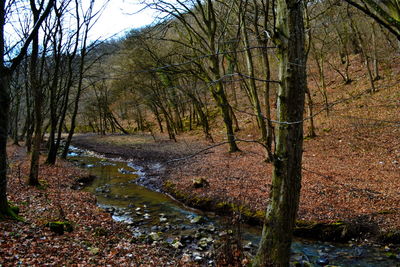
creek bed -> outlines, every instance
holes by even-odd
[[[141,167],[133,164],[128,160],[106,158],[93,152],[70,147],[69,159],[77,165],[88,170],[93,175],[97,177],[91,184],[84,187],[83,189],[96,195],[98,206],[111,213],[114,220],[126,223],[132,232],[132,236],[139,241],[153,243],[163,242],[170,246],[180,257],[195,261],[203,265],[213,266],[216,250],[220,242],[230,236],[236,229],[229,229],[232,225],[229,217],[223,217],[190,208],[162,193],[148,189],[137,184],[137,180],[146,180],[146,174]],[[400,266],[400,255],[398,247],[381,246],[372,244],[342,244],[296,239],[292,245],[292,255],[291,262],[301,266],[315,266]],[[246,254],[254,254],[260,237],[261,228],[241,224],[241,240]],[[159,164],[152,168],[162,168]]]

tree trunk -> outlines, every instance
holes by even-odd
[[[211,89],[212,91],[213,96],[220,110],[222,116],[226,131],[226,133],[229,145],[229,152],[235,152],[240,151],[236,143],[233,128],[232,118],[230,110],[231,107],[229,105],[221,82],[220,81],[215,84],[216,89]]]
[[[241,32],[245,48],[245,54],[247,69],[247,75],[250,76],[249,85],[249,93],[254,114],[256,116],[257,120],[261,133],[261,138],[264,143],[266,143],[268,139],[267,127],[263,116],[259,99],[258,94],[256,83],[254,78],[255,74],[253,61],[247,29],[247,25],[245,16],[243,14],[242,19],[242,27]],[[244,14],[248,13],[245,6]]]
[[[28,184],[34,186],[39,185],[39,181],[38,177],[39,171],[39,163],[40,149],[42,137],[42,124],[43,120],[42,109],[44,98],[43,90],[39,82],[37,71],[37,62],[39,50],[39,43],[38,36],[35,37],[32,42],[32,49],[30,67],[30,85],[33,92],[34,104],[34,117],[35,127],[32,148],[31,160],[30,171],[29,175]],[[34,23],[38,22],[40,11],[36,9],[35,3],[31,1],[31,7],[34,18]]]
[[[9,207],[7,199],[7,150],[6,152],[7,146],[8,128],[9,118],[10,98],[9,94],[9,90],[11,75],[7,69],[1,66],[2,69],[0,71],[0,217],[10,215],[11,210]]]
[[[258,44],[261,48],[260,48],[262,56],[261,57],[261,61],[263,68],[263,72],[265,77],[267,81],[271,80],[271,74],[270,63],[268,53],[269,38],[264,29],[268,29],[269,17],[269,2],[264,0],[257,4],[257,0],[253,0],[254,7],[255,7],[254,11],[255,15],[254,16],[253,23],[256,35]],[[270,93],[270,82],[264,82],[264,101],[265,109],[266,129],[267,130],[265,143],[266,149],[266,162],[271,161],[272,153],[273,128],[271,122],[271,116]],[[259,4],[261,4],[263,15],[263,24],[260,28],[259,22],[260,14]]]
[[[313,115],[314,117],[313,108],[313,102],[309,88],[306,89],[307,103],[307,114],[309,118],[310,124],[308,128],[308,132],[307,136],[311,138],[317,137],[316,136],[315,128],[314,121]]]
[[[371,24],[372,31],[373,53],[373,59],[374,77],[374,81],[380,80],[381,78],[379,72],[379,68],[378,51],[378,46],[376,38],[377,38],[376,34],[376,30],[374,26],[374,24]]]
[[[262,236],[257,254],[254,260],[253,266],[289,266],[290,250],[292,239],[292,233],[298,209],[301,184],[301,168],[302,154],[304,97],[306,89],[306,58],[304,47],[303,3],[296,0],[277,0],[277,21],[274,36],[274,40],[277,45],[277,55],[279,62],[279,74],[280,82],[278,91],[277,128],[275,140],[276,146],[273,159],[274,166],[271,191],[271,200],[266,212]]]
[[[15,109],[13,129],[13,144],[19,146],[19,119],[21,96],[21,92],[19,92],[19,88],[18,87],[16,94]]]

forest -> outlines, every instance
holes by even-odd
[[[0,95],[0,266],[84,265],[174,266],[400,266],[400,63],[400,4],[398,0],[145,0],[137,1],[156,15],[153,24],[128,30],[123,36],[93,39],[91,31],[112,1],[99,5],[100,0],[3,0],[0,7],[0,48],[1,52]]]

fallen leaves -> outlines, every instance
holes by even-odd
[[[8,196],[11,203],[20,207],[20,214],[27,222],[5,221],[0,221],[0,265],[5,266],[14,266],[18,265],[27,266],[62,265],[85,266],[89,265],[120,266],[163,266],[175,264],[175,259],[166,252],[152,246],[134,243],[128,229],[123,225],[113,221],[109,215],[97,207],[95,198],[89,193],[70,189],[75,181],[87,174],[66,162],[60,161],[54,166],[41,165],[40,178],[46,186],[41,189],[27,186],[25,182],[29,167],[28,159],[23,149],[19,147],[9,146],[10,159],[12,163],[9,175]],[[70,221],[73,225],[74,230],[70,233],[66,232],[62,235],[57,235],[44,225],[50,221],[55,221],[62,219]],[[104,235],[99,235],[99,229],[103,229]],[[66,218],[61,218],[63,213]]]

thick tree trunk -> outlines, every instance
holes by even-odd
[[[298,209],[301,184],[301,167],[302,155],[304,98],[306,87],[306,59],[304,47],[303,3],[295,0],[277,0],[277,26],[274,37],[277,45],[277,54],[279,61],[279,75],[280,81],[278,93],[277,128],[275,141],[276,147],[273,160],[274,166],[271,191],[271,199],[267,210],[261,239],[258,252],[254,260],[253,266],[289,266],[290,250],[293,229]]]
[[[7,144],[8,131],[9,115],[10,101],[9,90],[9,86],[11,75],[7,69],[3,68],[0,71],[0,217],[5,216],[10,214],[10,209],[7,200],[7,194],[6,196],[7,188],[7,150],[6,152]]]

